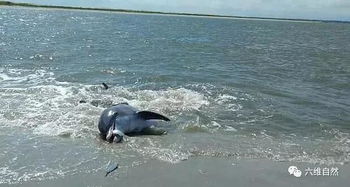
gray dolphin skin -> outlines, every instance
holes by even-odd
[[[155,125],[156,121],[154,120],[159,120],[170,121],[168,117],[163,116],[163,115],[148,111],[139,111],[135,108],[131,106],[126,103],[122,103],[115,105],[104,110],[101,115],[99,120],[98,127],[101,137],[109,142],[121,142],[125,134],[135,133],[139,133],[146,129],[150,128],[151,126]]]

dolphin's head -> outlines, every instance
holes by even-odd
[[[117,143],[121,143],[123,141],[124,137],[124,133],[116,129],[117,130],[113,130],[113,136],[114,134],[113,142]]]
[[[121,143],[123,140],[123,136],[122,136],[118,134],[117,133],[114,137],[113,142],[117,143]]]

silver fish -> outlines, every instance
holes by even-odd
[[[107,166],[106,170],[106,174],[105,177],[109,176],[107,175],[109,174],[117,169],[118,169],[119,165],[116,163],[111,163],[111,161],[110,161]]]

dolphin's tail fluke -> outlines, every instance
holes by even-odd
[[[157,119],[159,120],[170,121],[170,119],[160,114],[148,111],[139,111],[141,112],[137,112],[138,117],[139,117],[145,120],[157,120]]]

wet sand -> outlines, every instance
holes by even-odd
[[[146,163],[137,167],[128,169],[127,173],[119,173],[119,169],[106,177],[104,172],[85,174],[80,174],[58,179],[24,183],[21,185],[34,187],[43,186],[52,186],[56,187],[67,186],[140,186],[146,187],[163,186],[244,186],[258,186],[262,187],[283,186],[294,186],[327,187],[331,186],[336,187],[348,186],[350,179],[350,165],[334,165],[330,166],[322,165],[314,165],[302,163],[278,162],[267,160],[229,160],[217,158],[190,158],[189,160],[176,164],[172,164],[155,160]],[[304,176],[304,169],[308,167],[312,168],[317,167],[339,167],[339,176]],[[294,165],[301,169],[303,174],[299,179],[289,174],[287,170],[290,165]]]

